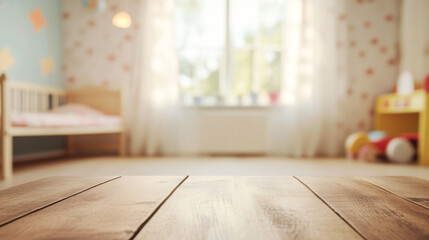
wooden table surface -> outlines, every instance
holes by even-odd
[[[0,239],[389,239],[429,239],[429,181],[413,177],[213,177],[140,177],[51,177],[0,191]]]

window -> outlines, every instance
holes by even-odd
[[[282,54],[284,6],[286,0],[177,0],[176,17],[176,46],[179,58],[180,71],[178,81],[181,94],[185,103],[192,104],[250,104],[263,104],[276,103],[281,89],[282,69]]]

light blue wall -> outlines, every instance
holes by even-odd
[[[9,79],[13,81],[19,81],[59,87],[63,87],[64,83],[62,73],[62,45],[61,0],[0,0],[0,50],[8,46],[15,60],[15,65],[8,69],[7,74]],[[29,12],[40,7],[43,9],[43,14],[46,21],[46,26],[37,32],[34,31],[32,24],[28,16]],[[46,57],[52,57],[54,60],[54,71],[44,76],[41,72],[40,59]]]
[[[46,85],[60,87],[64,86],[62,71],[62,27],[61,0],[0,0],[0,51],[5,47],[9,47],[10,52],[15,60],[15,64],[7,70],[8,80],[26,82],[42,85]],[[14,155],[18,155],[60,150],[64,149],[65,141],[64,137],[19,137],[14,139]],[[29,12],[39,7],[42,8],[44,17],[47,25],[36,33],[33,29],[33,25],[28,16]],[[40,59],[46,57],[52,57],[54,60],[54,71],[46,75],[41,73]]]

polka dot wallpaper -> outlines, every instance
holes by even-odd
[[[399,48],[399,24],[400,0],[337,0],[345,2],[345,11],[338,16],[338,21],[346,25],[347,35],[345,42],[338,42],[336,46],[347,52],[347,79],[344,79],[344,84],[338,88],[342,99],[339,104],[345,117],[336,124],[337,128],[346,135],[352,132],[360,130],[369,130],[372,126],[374,111],[373,107],[376,96],[390,91],[395,85],[398,73],[398,63],[400,59]],[[96,14],[81,6],[81,1],[71,0],[63,0],[64,62],[63,69],[67,88],[74,88],[86,85],[96,85],[114,88],[120,88],[122,83],[131,77],[133,67],[133,47],[135,43],[135,33],[140,26],[134,22],[130,29],[121,29],[114,27],[111,23],[114,14],[121,10],[120,0],[109,0],[105,11]],[[137,10],[138,0],[129,0],[127,6],[133,20],[137,17]]]
[[[348,79],[345,79],[345,83],[343,91],[343,97],[344,101],[340,101],[344,112],[344,119],[337,123],[337,128],[347,135],[352,132],[363,130],[369,130],[372,128],[374,111],[374,103],[375,99],[378,95],[392,91],[397,79],[398,73],[398,63],[400,59],[399,46],[399,34],[400,0],[346,0],[346,8],[344,14],[339,16],[339,21],[343,21],[347,28],[347,41],[338,46],[346,48],[347,54],[347,71]]]
[[[98,13],[83,7],[82,2],[74,0],[63,0],[63,9],[62,13],[63,29],[64,60],[63,69],[67,88],[74,88],[87,85],[105,86],[111,88],[118,89],[122,86],[122,82],[130,78],[132,70],[134,37],[139,24],[133,23],[131,27],[127,29],[121,29],[113,26],[112,21],[113,16],[120,10],[125,10],[130,13],[131,17],[135,19],[137,0],[128,1],[128,4],[122,5],[128,9],[121,9],[121,0],[109,0],[105,10]]]

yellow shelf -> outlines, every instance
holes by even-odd
[[[428,93],[423,90],[416,90],[411,94],[407,95],[389,94],[383,95],[377,98],[376,105],[376,121],[375,128],[386,132],[391,136],[396,136],[404,133],[415,132],[419,132],[419,163],[422,164],[429,165],[429,121],[428,110],[429,106],[428,97]]]
[[[376,105],[377,112],[382,113],[417,113],[423,111],[425,107],[424,104],[424,100],[426,93],[422,90],[418,90],[413,93],[414,94],[406,95],[388,94],[380,96],[377,100],[377,107]]]

